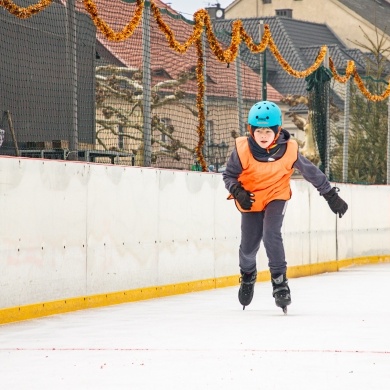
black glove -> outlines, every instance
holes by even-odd
[[[242,209],[246,210],[250,210],[254,201],[253,196],[254,198],[254,194],[251,193],[243,188],[240,183],[236,184],[232,187],[230,192],[240,205]]]
[[[346,202],[341,198],[339,196],[337,193],[340,189],[336,187],[333,187],[328,193],[324,194],[323,195],[332,211],[336,214],[339,214],[339,218],[340,218],[344,215],[348,208],[348,206]]]

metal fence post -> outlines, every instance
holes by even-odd
[[[266,57],[266,49],[261,53],[259,53],[260,69],[261,85],[262,95],[262,99],[263,101],[267,100],[267,84]],[[262,39],[264,34],[264,20],[260,20],[259,25],[259,43]]]
[[[144,148],[143,165],[147,167],[151,166],[151,141],[152,137],[151,124],[151,51],[150,28],[150,21],[151,11],[150,2],[145,2],[143,13],[142,25],[143,67],[143,81],[143,127],[144,131],[143,136]]]
[[[241,45],[240,45],[236,59],[236,72],[237,94],[238,114],[239,132],[240,136],[246,135],[245,134],[245,124],[243,110],[243,95],[242,86],[241,61],[241,57],[240,53],[241,49]]]
[[[342,179],[344,183],[348,181],[348,163],[349,131],[349,126],[350,104],[350,78],[345,85],[345,91],[344,114],[344,123],[343,146],[343,162]]]
[[[388,129],[387,138],[387,183],[389,186],[390,182],[390,98],[388,98],[388,120],[387,124]]]
[[[209,124],[208,116],[207,97],[207,51],[205,31],[204,29],[202,36],[202,41],[203,63],[203,72],[204,88],[203,103],[205,118],[205,128],[206,126],[205,143],[203,149],[203,154],[206,159],[208,164],[210,163],[209,158],[210,151],[209,150],[209,145],[214,143],[214,134],[211,134],[211,128]]]
[[[78,115],[77,92],[77,36],[76,13],[76,9],[75,0],[70,0],[67,2],[66,13],[66,51],[67,69],[69,73],[71,82],[70,89],[70,100],[69,104],[71,108],[70,112],[72,113],[70,125],[69,144],[70,151],[68,158],[70,160],[78,160]]]
[[[325,115],[326,121],[326,143],[325,148],[326,146],[325,153],[324,172],[327,177],[329,178],[330,174],[330,142],[331,138],[330,129],[330,114],[329,110],[330,102],[330,81],[326,83],[326,109]],[[329,68],[329,53],[327,50],[326,56],[324,61],[324,65],[328,70]]]

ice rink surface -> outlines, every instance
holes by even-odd
[[[46,390],[79,389],[172,389],[226,389],[369,390],[390,390],[390,310],[388,302],[390,279],[390,264],[378,264],[343,269],[339,272],[289,280],[293,302],[286,317],[274,304],[270,283],[256,283],[253,302],[244,312],[237,299],[238,286],[82,311],[0,326],[0,389]]]

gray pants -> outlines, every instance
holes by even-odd
[[[253,272],[256,268],[256,256],[259,249],[261,240],[263,240],[268,259],[268,265],[272,275],[277,276],[286,272],[287,266],[281,232],[287,202],[282,200],[276,200],[269,203],[262,212],[252,212],[242,213],[241,222],[241,242],[239,250],[239,263],[240,269],[244,272]]]

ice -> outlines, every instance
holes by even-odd
[[[288,280],[293,298],[287,316],[275,305],[270,282],[256,284],[253,302],[244,311],[237,298],[238,286],[82,311],[0,326],[0,389],[95,389],[225,389],[252,389],[347,390],[390,389],[390,310],[387,300],[390,275],[390,264],[380,264],[346,268],[338,272]]]

